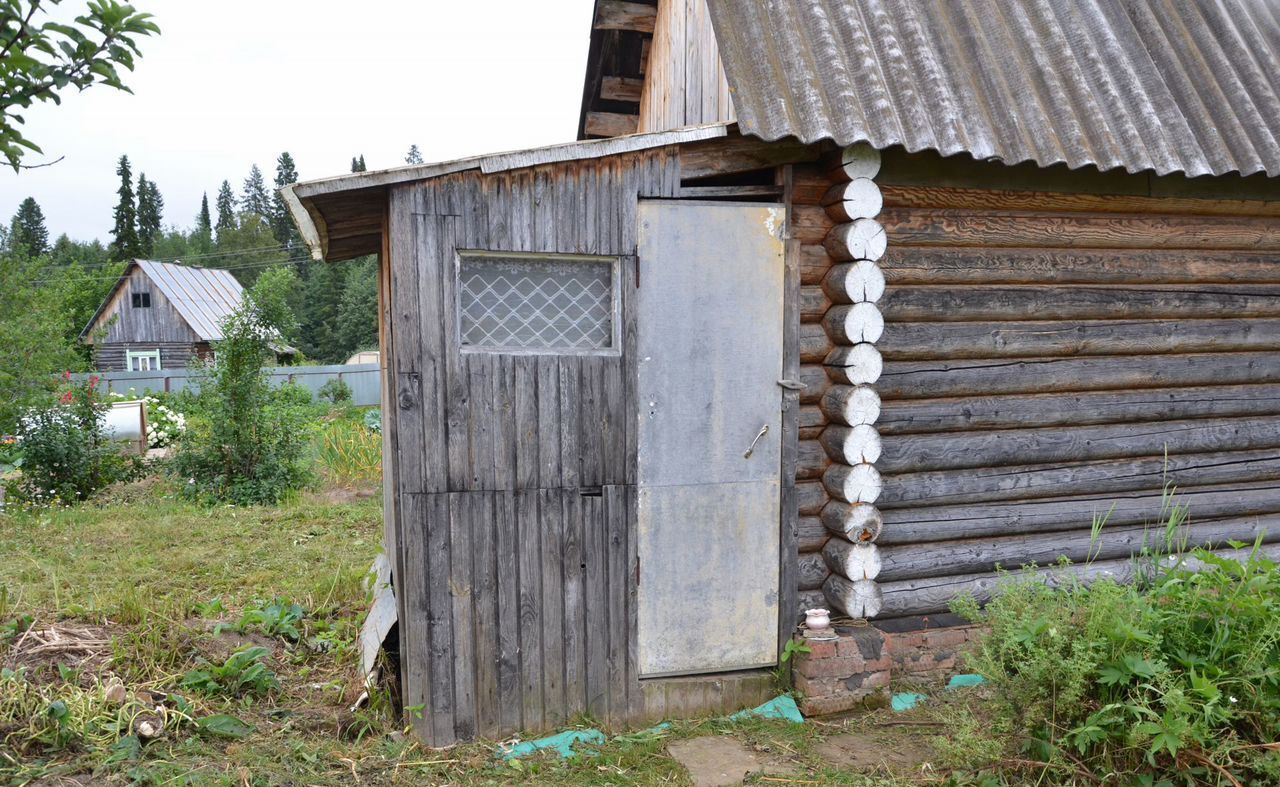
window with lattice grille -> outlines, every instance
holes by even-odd
[[[614,351],[617,346],[617,325],[616,258],[485,254],[460,257],[458,282],[461,346],[471,350],[573,353]]]

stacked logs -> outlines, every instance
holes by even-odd
[[[875,466],[881,455],[881,438],[874,425],[880,414],[880,399],[873,386],[882,372],[882,358],[875,345],[883,333],[884,321],[877,304],[884,293],[886,279],[876,263],[886,250],[886,233],[875,219],[882,207],[882,194],[873,180],[880,168],[880,153],[867,144],[858,144],[845,149],[835,174],[838,181],[821,200],[826,212],[836,224],[825,237],[824,248],[835,262],[822,281],[822,290],[832,304],[823,317],[823,327],[833,346],[823,362],[832,384],[823,395],[819,405],[827,423],[819,441],[832,463],[823,474],[823,484],[831,499],[821,511],[821,522],[832,535],[821,552],[831,574],[821,587],[830,606],[854,618],[874,617],[881,608],[881,594],[875,580],[881,569],[881,556],[875,543],[882,526],[880,511],[873,505],[881,493],[881,478]]]

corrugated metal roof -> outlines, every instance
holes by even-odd
[[[173,306],[203,342],[222,340],[221,321],[242,303],[243,289],[229,271],[144,260],[134,260],[125,270],[81,333],[81,340],[86,338],[104,315],[120,287],[127,281],[135,267],[140,268]]]
[[[1280,175],[1280,5],[1272,0],[708,0],[742,132],[771,140],[793,135],[806,143],[830,138],[842,146],[865,140],[879,149],[900,143],[910,151],[933,149],[947,155],[966,152],[979,159],[1056,164],[1197,175],[1231,173]]]
[[[242,287],[228,270],[192,267],[178,264],[138,260],[139,266],[203,341],[214,341],[222,339],[221,321],[240,305],[242,298]]]

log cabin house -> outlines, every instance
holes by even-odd
[[[1191,513],[1188,542],[1213,546],[1261,537],[1270,552],[1280,545],[1280,23],[1263,0],[1233,3],[977,2],[750,0],[596,2],[578,143],[299,183],[283,192],[315,256],[335,262],[380,253],[387,545],[397,600],[404,705],[424,708],[416,729],[431,744],[552,727],[583,711],[612,722],[729,710],[758,700],[802,609],[822,604],[889,629],[945,625],[956,593],[990,594],[997,570],[1073,559],[1077,574],[1125,576],[1172,482]],[[1090,547],[1092,517],[1110,512],[1101,540]]]
[[[150,371],[185,368],[192,358],[209,358],[212,353],[212,343],[222,339],[221,323],[242,302],[242,287],[229,271],[145,260],[134,260],[129,264],[80,335],[81,341],[93,346],[97,369],[101,371]]]

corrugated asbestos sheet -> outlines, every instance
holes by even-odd
[[[191,267],[177,264],[138,260],[138,264],[203,341],[216,341],[222,339],[221,321],[241,304],[242,286],[227,270]]]
[[[864,140],[879,148],[901,143],[910,151],[933,149],[947,155],[966,151],[979,159],[1070,165],[1195,175],[1231,173],[1280,175],[1280,2],[1266,0],[708,0],[742,132],[771,140],[791,135],[808,142],[829,138],[842,145]]]

